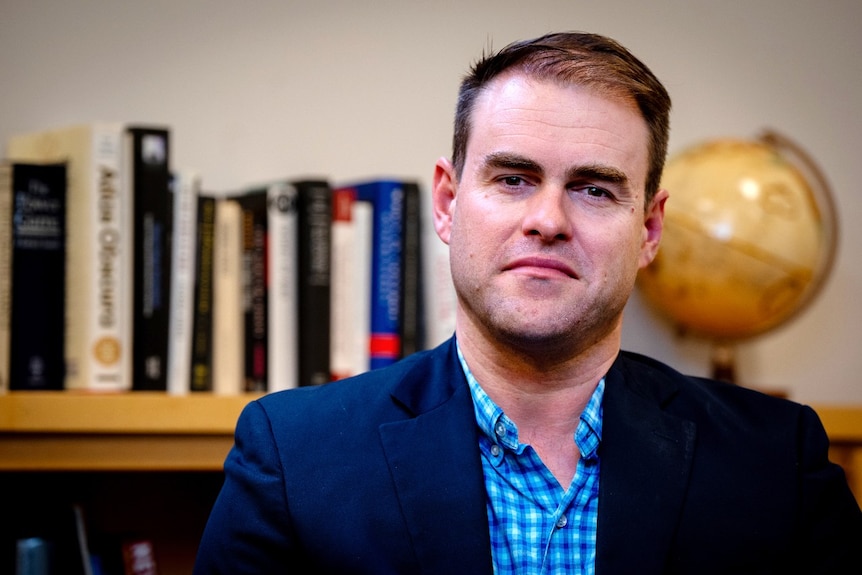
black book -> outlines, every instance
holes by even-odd
[[[132,127],[127,130],[127,149],[126,176],[131,180],[134,210],[133,223],[133,390],[166,390],[170,299],[170,238],[172,223],[172,196],[170,191],[169,134],[167,129],[151,127]]]
[[[253,392],[262,392],[268,389],[267,369],[268,365],[268,301],[267,263],[268,257],[267,240],[268,234],[267,187],[251,189],[234,197],[242,209],[242,244],[243,310],[245,330],[244,357],[244,391]]]
[[[305,386],[322,384],[330,380],[330,325],[332,190],[328,182],[320,180],[306,180],[294,182],[297,191],[298,235],[299,363],[299,386]]]
[[[5,185],[11,185],[11,238],[8,276],[9,288],[8,312],[9,358],[8,374],[9,388],[19,390],[58,390],[64,387],[65,294],[66,198],[67,173],[65,164],[33,164],[15,163],[7,166],[11,173],[4,180]]]
[[[191,373],[190,385],[191,391],[212,391],[212,351],[213,277],[213,254],[215,215],[215,197],[200,195],[198,199],[196,242],[196,261],[193,312]]]
[[[425,348],[424,295],[421,218],[421,195],[418,183],[410,181],[403,184],[404,197],[402,228],[401,274],[400,321],[401,358]]]

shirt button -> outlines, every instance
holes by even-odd
[[[501,422],[498,422],[495,427],[495,431],[496,435],[500,437],[504,437],[506,434],[506,429],[505,425]]]
[[[492,456],[496,457],[499,456],[500,452],[500,448],[498,445],[494,444],[495,445],[492,445],[490,450],[492,455]]]
[[[565,515],[563,515],[557,520],[556,525],[557,528],[564,528],[567,524],[567,519]]]

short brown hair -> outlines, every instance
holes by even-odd
[[[535,39],[516,42],[493,54],[483,56],[470,70],[461,83],[456,110],[453,143],[453,164],[459,179],[463,170],[470,131],[471,116],[476,100],[488,83],[505,71],[515,69],[532,77],[587,86],[605,91],[611,96],[629,99],[637,105],[648,127],[650,136],[649,147],[649,164],[645,182],[645,208],[659,188],[667,151],[671,102],[668,92],[650,69],[624,47],[612,39],[596,34],[570,32],[549,34]]]

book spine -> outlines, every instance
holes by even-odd
[[[355,262],[353,267],[355,274],[354,286],[355,294],[353,327],[354,331],[353,342],[353,350],[354,372],[358,374],[370,370],[371,302],[372,252],[373,208],[369,202],[355,201],[352,207],[352,219],[354,228],[355,240],[353,248]]]
[[[212,341],[213,319],[213,253],[216,199],[211,196],[199,195],[198,199],[196,241],[196,270],[194,276],[194,289],[192,350],[190,380],[190,389],[194,392],[212,390]]]
[[[332,257],[332,274],[331,344],[332,380],[342,379],[367,371],[369,367],[370,305],[372,208],[369,202],[357,201],[355,188],[340,187],[333,190]]]
[[[172,394],[187,394],[191,389],[191,366],[194,293],[194,276],[196,269],[196,235],[198,198],[201,181],[200,174],[192,170],[184,170],[177,173],[172,182],[171,191],[173,198],[173,217],[171,241],[171,255],[169,327],[168,344],[167,391]]]
[[[331,256],[332,189],[326,181],[304,181],[297,183],[298,194],[299,234],[298,241],[299,289],[299,386],[318,385],[330,381],[330,355]]]
[[[353,307],[359,304],[355,290],[356,280],[356,261],[353,247],[356,243],[353,209],[356,199],[355,189],[342,187],[334,189],[332,198],[333,208],[331,239],[332,243],[331,274],[330,356],[331,366],[331,376],[333,380],[341,379],[354,375],[353,352],[356,343],[352,338],[355,331],[353,323],[356,317]]]
[[[212,385],[214,393],[225,395],[238,394],[241,390],[244,373],[244,328],[242,298],[242,215],[240,206],[234,199],[221,198],[216,201],[213,258],[213,330]]]
[[[267,193],[265,187],[247,191],[236,198],[242,209],[243,262],[242,266],[243,286],[243,305],[245,329],[244,356],[244,391],[253,392],[267,391],[267,339],[268,335],[267,320],[267,213],[266,209]]]
[[[0,394],[4,393],[9,390],[10,332],[12,266],[12,166],[4,162],[0,167]]]
[[[299,378],[299,355],[298,328],[299,320],[298,291],[298,251],[297,246],[298,232],[297,195],[296,187],[286,182],[277,182],[268,187],[267,194],[267,203],[269,242],[269,285],[268,328],[269,332],[268,367],[268,388],[270,392],[297,387]]]
[[[171,210],[169,155],[169,132],[165,129],[141,127],[128,128],[128,151],[131,155],[130,166],[134,197],[134,273],[133,360],[133,388],[137,390],[167,390],[167,377],[168,330],[170,303],[170,246]]]
[[[400,182],[383,180],[356,185],[358,199],[371,202],[373,207],[371,302],[370,368],[375,369],[392,364],[401,357],[400,327],[401,297],[401,258],[403,235],[404,188]]]
[[[95,124],[90,131],[88,151],[71,149],[69,191],[66,208],[86,213],[81,217],[67,218],[66,387],[105,391],[118,391],[132,389],[132,296],[133,234],[132,230],[133,200],[124,168],[123,126],[119,124]]]
[[[65,230],[66,200],[66,168],[65,164],[45,165],[15,164],[13,178],[12,259],[11,311],[10,318],[9,378],[11,389],[29,390],[64,389]]]
[[[405,182],[402,235],[400,313],[400,335],[401,345],[400,356],[405,357],[424,348],[424,317],[422,267],[421,196],[419,185],[415,182]]]
[[[119,124],[95,124],[89,131],[88,150],[71,149],[69,189],[67,209],[81,210],[85,215],[67,220],[66,371],[66,387],[105,391],[118,391],[132,389],[132,226],[133,200],[123,168],[123,126]]]

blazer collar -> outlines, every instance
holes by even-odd
[[[484,481],[478,447],[478,433],[468,386],[457,358],[453,339],[430,352],[420,355],[392,392],[393,399],[409,412],[411,417],[381,425],[379,432],[402,511],[411,536],[422,573],[461,573],[492,574]]]
[[[638,573],[646,574],[663,572],[683,504],[695,445],[695,423],[664,412],[664,407],[672,401],[678,390],[678,384],[670,375],[644,363],[635,363],[629,356],[621,355],[608,372],[603,407],[603,434],[601,448],[601,468],[597,544],[596,574],[603,575]]]

